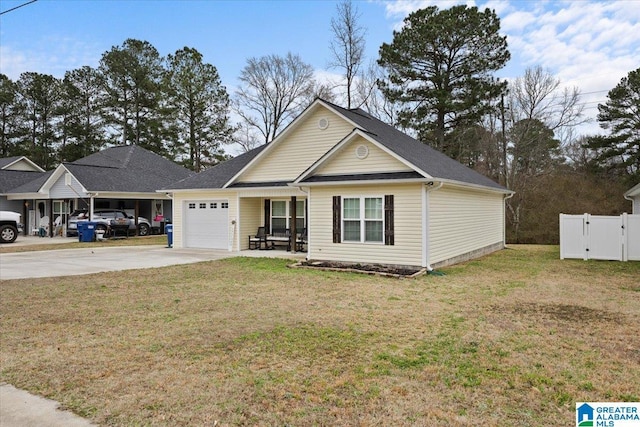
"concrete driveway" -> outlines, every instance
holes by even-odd
[[[237,256],[268,257],[303,259],[307,255],[303,253],[293,254],[282,250],[263,251],[255,250],[251,251],[233,252],[222,250],[168,248],[164,246],[132,246],[110,247],[92,247],[91,243],[87,243],[87,247],[78,249],[58,249],[46,251],[40,251],[0,254],[0,280],[51,277],[88,274],[113,271],[162,267],[173,265],[194,263],[215,260]],[[53,238],[54,239],[24,238],[12,244],[26,245],[40,243],[56,243],[61,244],[78,240],[73,239]]]

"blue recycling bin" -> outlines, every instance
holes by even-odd
[[[82,242],[93,242],[95,239],[95,232],[97,224],[96,222],[87,221],[84,224],[80,240]],[[80,231],[79,234],[80,236]]]
[[[171,224],[166,224],[165,227],[165,233],[167,236],[167,238],[168,248],[172,248],[173,238],[173,225]]]
[[[78,221],[77,224],[78,241],[81,242],[83,241],[83,234],[86,227],[86,222],[84,221]]]

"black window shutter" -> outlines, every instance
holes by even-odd
[[[265,232],[267,233],[271,233],[270,218],[271,214],[270,213],[270,199],[265,199],[264,202],[264,220]]]
[[[341,241],[341,196],[333,196],[333,243],[340,243]]]
[[[384,216],[385,214],[385,245],[394,245],[394,195],[385,195]]]

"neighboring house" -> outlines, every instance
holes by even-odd
[[[171,198],[165,193],[158,193],[156,190],[192,175],[193,172],[137,145],[111,147],[73,162],[63,163],[54,170],[42,175],[34,180],[8,190],[6,196],[9,201],[19,201],[25,205],[31,206],[23,218],[31,231],[41,218],[47,217],[51,225],[57,216],[62,214],[64,219],[76,209],[123,209],[136,218],[140,216],[149,218],[157,226],[169,218],[166,213],[171,212]]]
[[[640,183],[639,183],[626,192],[624,194],[625,199],[632,201],[632,214],[640,215]]]
[[[21,219],[25,224],[29,207],[29,202],[22,199],[9,199],[10,195],[9,193],[14,189],[39,180],[45,179],[49,174],[25,156],[13,156],[15,157],[0,158],[0,210],[17,212],[22,215]]]
[[[505,246],[504,198],[513,193],[489,179],[376,119],[362,110],[348,110],[318,99],[298,117],[272,142],[164,188],[173,194],[173,243],[175,247],[187,247],[243,250],[249,247],[248,237],[263,226],[271,233],[286,227],[293,234],[306,227],[308,235],[307,259],[429,267],[444,265],[501,249]]]

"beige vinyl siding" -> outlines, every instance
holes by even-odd
[[[244,250],[248,249],[248,236],[256,234],[258,227],[264,225],[264,199],[260,198],[241,198],[239,203],[240,205],[240,212],[238,226],[239,246],[240,250]]]
[[[239,178],[238,182],[272,182],[293,180],[297,177],[319,158],[351,132],[354,126],[324,107],[320,107],[308,117],[287,135],[285,139],[278,141],[276,146]],[[330,125],[322,131],[318,126],[318,121],[322,118],[328,119]]]
[[[430,192],[428,209],[429,219],[429,262],[432,264],[474,251],[503,241],[504,215],[503,205],[504,201],[502,194],[450,187],[445,186],[440,189]]]
[[[411,171],[412,169],[373,144],[359,136],[352,141],[341,148],[339,153],[336,154],[314,173],[318,175],[333,175],[367,173],[392,172]],[[357,158],[355,150],[361,145],[368,147],[368,155],[363,159]]]
[[[422,217],[421,213],[422,199],[421,184],[397,184],[380,186],[340,186],[311,189],[309,209],[309,223],[310,259],[350,262],[391,264],[421,266],[422,262]],[[351,197],[358,196],[383,196],[394,195],[394,217],[395,245],[387,246],[381,243],[333,243],[332,232],[333,215],[332,204],[333,196]]]
[[[234,191],[210,191],[205,190],[199,191],[180,192],[174,193],[173,204],[172,221],[174,225],[173,230],[173,245],[176,249],[184,247],[184,241],[182,232],[185,226],[184,221],[184,214],[183,209],[185,201],[216,200],[227,199],[229,204],[229,209],[228,216],[230,222],[236,219],[236,227],[232,229],[234,233],[238,233],[237,223],[238,213],[237,193]],[[237,245],[237,234],[229,237],[233,239],[233,245],[232,250],[238,250]],[[229,230],[232,230],[230,223]]]

